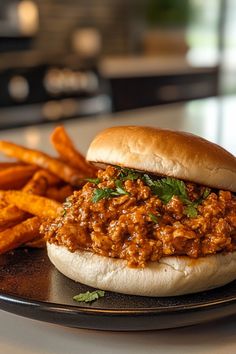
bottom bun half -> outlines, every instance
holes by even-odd
[[[222,286],[236,279],[236,252],[206,256],[196,259],[192,259],[186,256],[174,257],[164,257],[158,262],[151,262],[144,268],[128,268],[125,260],[106,257],[85,251],[71,252],[65,247],[47,243],[47,249],[49,258],[56,268],[63,274],[73,280],[95,288],[105,290],[134,295],[149,296],[171,296],[180,295],[198,292]]]

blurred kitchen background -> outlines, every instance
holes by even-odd
[[[230,0],[4,0],[0,0],[0,129],[51,121],[115,112],[221,95],[236,94],[236,0]]]

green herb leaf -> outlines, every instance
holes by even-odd
[[[206,199],[211,192],[211,189],[209,188],[205,188],[204,193],[203,191],[202,199]]]
[[[144,182],[151,188],[152,192],[160,198],[162,202],[166,204],[170,201],[173,196],[178,196],[185,206],[184,210],[184,214],[188,216],[193,218],[197,216],[198,212],[197,208],[200,203],[209,195],[211,189],[207,188],[204,192],[202,198],[196,201],[192,202],[189,198],[187,194],[185,183],[183,181],[173,178],[169,177],[158,180],[153,180],[149,175],[145,174],[143,177]]]
[[[196,217],[198,213],[197,209],[198,205],[200,205],[204,199],[206,199],[211,192],[211,190],[210,188],[206,188],[203,193],[201,197],[197,200],[193,202],[189,201],[190,200],[185,200],[186,205],[187,204],[184,210],[184,214],[188,216],[189,217]]]
[[[102,199],[107,199],[111,197],[113,192],[114,192],[114,190],[110,188],[106,188],[102,189],[98,188],[94,191],[92,199],[93,204],[94,203],[95,203],[99,201]]]
[[[142,176],[143,181],[150,187],[153,187],[155,181],[151,179],[151,177],[149,175],[145,174]]]
[[[100,183],[100,179],[98,178],[86,178],[85,180],[92,183],[96,184],[96,185]]]
[[[122,181],[118,180],[115,181],[116,189],[107,188],[101,189],[99,188],[95,190],[92,198],[92,202],[96,203],[102,199],[107,199],[113,197],[124,195],[129,195],[129,193],[123,188]]]
[[[152,213],[148,213],[148,215],[153,222],[157,224],[159,223],[158,218],[157,216]]]
[[[198,213],[197,208],[197,204],[193,203],[190,202],[187,206],[185,206],[184,210],[184,214],[187,215],[187,216],[192,218],[197,217]]]
[[[101,290],[96,290],[92,292],[88,291],[84,293],[81,293],[73,297],[73,301],[74,300],[78,302],[92,302],[96,300],[101,297],[104,297],[105,293],[105,291]]]
[[[116,187],[116,191],[118,194],[119,195],[129,195],[129,193],[123,188],[122,181],[118,180],[116,180],[115,183]]]
[[[119,170],[120,168],[119,178],[119,179],[123,181],[126,180],[138,180],[136,179],[141,178],[141,174],[134,170],[126,168],[121,168],[118,167]]]
[[[143,179],[147,185],[151,188],[152,192],[158,196],[162,201],[163,203],[167,204],[171,199],[174,195],[180,197],[180,198],[183,202],[188,199],[188,198],[184,182],[180,180],[173,178],[169,177],[160,179],[161,180],[152,180],[149,175],[144,174]]]

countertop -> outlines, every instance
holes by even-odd
[[[190,327],[167,330],[131,333],[127,332],[104,332],[100,331],[72,329],[28,319],[0,311],[0,353],[9,354],[51,354],[94,353],[98,354],[123,353],[142,354],[146,353],[177,354],[214,354],[231,354],[236,353],[236,315],[220,320]],[[236,155],[236,141],[235,137],[236,125],[235,115],[236,107],[236,97],[214,98],[190,102],[185,104],[176,104],[122,113],[110,116],[105,116],[67,121],[65,125],[76,144],[81,151],[85,153],[90,141],[97,131],[109,126],[134,124],[141,125],[150,125],[186,131],[198,134],[223,146]],[[56,123],[10,130],[0,132],[0,139],[10,140],[34,148],[39,148],[49,153],[53,151],[48,141],[49,135]]]
[[[170,75],[187,74],[191,74],[202,72],[215,72],[217,68],[217,63],[206,64],[196,63],[192,62],[191,59],[182,55],[173,56],[173,55],[166,56],[122,56],[106,57],[102,58],[99,64],[99,68],[103,76],[107,78],[123,78],[132,77],[153,76]]]

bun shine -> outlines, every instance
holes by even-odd
[[[118,165],[159,175],[171,176],[177,178],[197,183],[219,189],[229,190],[236,193],[236,157],[218,145],[211,142],[198,136],[188,133],[141,126],[120,126],[106,129],[97,135],[92,142],[87,153],[87,160],[97,164],[105,164]]]

